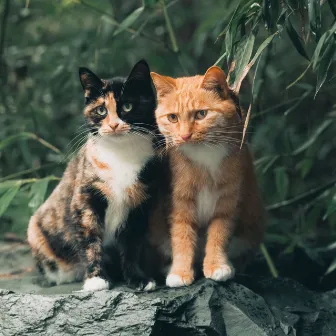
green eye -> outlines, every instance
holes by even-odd
[[[130,103],[126,103],[122,105],[122,108],[125,113],[127,113],[131,111],[133,107],[134,106]]]
[[[98,115],[99,114],[101,116],[105,116],[107,113],[107,111],[105,107],[104,106],[99,106],[96,110]]]

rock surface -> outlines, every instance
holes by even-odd
[[[7,290],[0,290],[0,335],[8,336],[15,335],[126,335],[138,336],[153,335],[214,335],[245,336],[264,335],[317,335],[330,336],[335,335],[336,325],[336,291],[320,294],[310,291],[290,280],[262,280],[253,282],[248,278],[242,278],[235,282],[220,284],[207,280],[202,280],[187,288],[173,289],[161,288],[152,293],[135,293],[121,287],[115,290],[92,293],[75,292],[61,295],[47,295],[20,293]],[[245,286],[249,284],[250,289]]]
[[[0,266],[4,271],[0,277],[0,304],[0,336],[23,335],[98,335],[143,336],[150,335],[177,336],[181,335],[238,336],[281,335],[298,336],[336,336],[336,290],[323,293],[313,292],[291,280],[281,279],[258,279],[240,276],[233,281],[221,284],[208,280],[201,280],[189,287],[177,289],[160,288],[151,293],[138,293],[122,287],[113,290],[93,293],[74,292],[82,286],[78,284],[46,288],[42,288],[33,283],[33,275],[29,258],[29,250],[20,244],[14,256],[13,247],[1,250]],[[24,263],[19,261],[24,257]]]

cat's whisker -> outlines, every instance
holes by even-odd
[[[87,130],[83,131],[75,136],[67,145],[66,148],[67,148],[71,145],[72,145],[73,142],[79,137],[86,133],[89,133],[90,131],[91,130]]]
[[[63,162],[67,160],[70,157],[77,151],[78,147],[79,144],[80,146],[83,142],[85,144],[87,140],[88,136],[89,135],[84,135],[84,136],[76,141],[68,150],[64,157]],[[72,149],[75,148],[74,150]]]

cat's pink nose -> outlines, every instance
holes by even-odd
[[[191,138],[192,134],[185,134],[187,135],[182,135],[181,138],[186,142]]]
[[[109,125],[110,128],[115,131],[116,129],[119,125],[119,123],[117,122],[110,122]]]

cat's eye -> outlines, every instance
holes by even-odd
[[[99,106],[96,110],[98,115],[103,116],[105,116],[107,113],[107,111],[105,107],[103,106]]]
[[[170,122],[175,123],[178,121],[178,118],[176,114],[169,114],[167,117]]]
[[[133,107],[134,106],[130,103],[126,103],[122,105],[122,108],[125,113],[127,113],[131,111]]]
[[[196,119],[200,120],[205,118],[207,114],[207,111],[205,110],[200,110],[196,112],[195,117]]]

